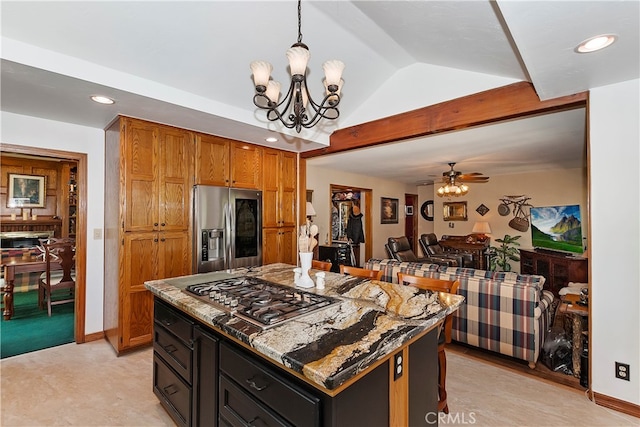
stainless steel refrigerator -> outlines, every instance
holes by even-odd
[[[193,272],[198,273],[231,269],[231,268],[257,266],[262,264],[262,196],[260,191],[197,185],[194,189],[194,244],[193,251],[194,257]]]

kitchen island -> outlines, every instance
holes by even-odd
[[[261,279],[294,289],[293,265],[271,264],[257,268],[204,274],[148,282],[144,285],[155,295],[154,354],[154,391],[176,422],[182,425],[427,425],[428,421],[437,423],[437,416],[429,415],[437,412],[437,342],[438,330],[446,315],[457,309],[464,299],[460,296],[427,292],[416,288],[331,273],[326,273],[326,287],[322,289],[311,288],[310,293],[329,297],[333,303],[323,308],[268,328],[258,326],[185,291],[186,286],[232,277]]]

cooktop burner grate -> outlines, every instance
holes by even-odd
[[[265,329],[281,324],[281,323],[338,303],[338,299],[313,293],[267,281],[256,277],[239,277],[186,286],[185,292],[192,294],[221,310],[232,314]]]

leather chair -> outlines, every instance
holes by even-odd
[[[449,413],[446,388],[446,359],[445,346],[451,342],[451,335],[453,314],[448,314],[438,336],[438,392],[439,396],[438,401],[438,411]],[[456,281],[445,280],[409,275],[399,272],[398,275],[398,284],[409,285],[435,292],[443,292],[456,294],[460,283]]]
[[[443,257],[456,260],[458,266],[469,268],[474,267],[473,255],[469,253],[454,251],[456,252],[445,250],[439,243],[438,239],[434,233],[429,233],[420,235],[419,242],[422,252],[427,256]]]
[[[389,237],[386,249],[391,258],[404,262],[422,262],[450,266],[459,266],[457,260],[445,257],[433,256],[429,256],[421,258],[418,258],[413,251],[406,236],[399,237]]]

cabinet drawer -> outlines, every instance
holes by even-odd
[[[192,379],[192,360],[193,351],[172,334],[156,323],[154,329],[154,337],[153,346],[155,351],[180,375],[191,385]]]
[[[220,376],[219,393],[220,424],[241,427],[250,426],[291,426],[280,419],[258,403],[251,397],[247,394],[232,381],[222,375]]]
[[[153,360],[154,371],[153,386],[154,393],[158,397],[162,404],[178,425],[183,426],[189,426],[191,423],[191,398],[192,390],[190,386],[186,383],[155,353]]]
[[[275,411],[289,422],[298,426],[319,426],[320,412],[320,403],[319,399],[295,386],[279,376],[276,372],[269,369],[256,361],[250,360],[248,356],[225,343],[220,344],[220,370],[225,373],[247,392]]]
[[[156,298],[154,303],[155,317],[155,321],[168,330],[185,343],[189,348],[193,348],[193,327],[194,323],[181,315],[171,307],[161,302]]]

